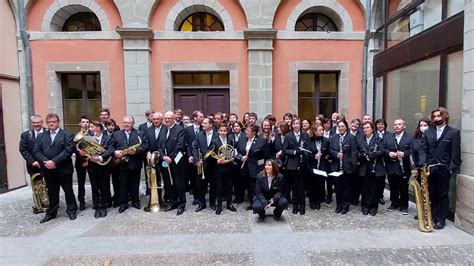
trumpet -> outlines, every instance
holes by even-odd
[[[205,180],[204,167],[204,162],[203,157],[201,153],[200,149],[198,149],[199,159],[199,160],[201,163],[201,165],[199,166],[197,166],[198,175],[200,175],[203,177],[200,179]]]
[[[138,136],[139,143],[133,145],[127,148],[122,150],[122,153],[123,157],[121,158],[115,158],[114,163],[114,164],[118,164],[122,162],[128,162],[129,158],[126,156],[130,155],[131,151],[140,147],[142,143],[140,136]]]
[[[85,152],[85,156],[89,159],[95,156],[100,156],[106,152],[106,150],[103,146],[96,142],[89,136],[86,135],[87,131],[87,129],[85,129],[80,131],[76,134],[74,138],[74,142],[76,142],[76,148],[78,151],[82,150]],[[110,162],[112,157],[109,157],[108,159],[102,162],[98,162],[96,163],[103,166],[106,165]]]

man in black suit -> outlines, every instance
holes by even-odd
[[[188,158],[188,162],[186,166],[186,175],[189,181],[190,187],[194,198],[193,205],[199,204],[197,199],[198,195],[196,183],[197,179],[197,170],[194,164],[193,151],[192,143],[195,139],[195,137],[201,130],[201,124],[204,118],[204,114],[199,110],[195,110],[192,114],[193,122],[191,126],[185,127],[186,143],[186,149]]]
[[[33,155],[33,151],[35,143],[38,138],[39,134],[43,133],[47,129],[43,127],[43,118],[39,115],[34,115],[30,117],[31,129],[22,133],[19,145],[19,150],[26,162],[27,171],[30,177],[35,174],[40,172],[40,163],[35,159]],[[38,208],[35,206],[33,206],[33,211],[36,215],[36,213],[42,213],[43,209]]]
[[[84,210],[86,205],[85,204],[85,190],[86,172],[88,164],[87,157],[81,156],[77,150],[75,149],[74,153],[76,154],[76,159],[74,164],[77,175],[78,188],[78,192],[79,210]],[[85,136],[90,136],[93,134],[89,131],[90,119],[86,116],[82,116],[79,123],[80,131],[85,132]]]
[[[148,149],[148,141],[144,133],[134,129],[134,118],[130,116],[124,116],[122,130],[114,132],[113,137],[115,144],[115,157],[122,160],[116,167],[120,167],[120,171],[119,212],[120,213],[124,212],[128,207],[129,197],[132,202],[132,206],[137,209],[141,209],[139,197],[139,190],[140,176],[142,165],[143,154],[145,154]],[[127,149],[127,153],[123,151]]]
[[[246,210],[252,210],[252,202],[255,191],[257,174],[263,170],[265,160],[270,158],[270,153],[268,149],[266,139],[257,135],[258,130],[258,126],[254,125],[246,128],[245,131],[246,136],[238,142],[236,158],[242,162],[242,176],[246,185],[249,203],[250,203]],[[239,195],[240,198],[243,198],[243,195]]]
[[[386,148],[386,150],[391,150],[396,149],[396,146],[394,140],[393,133],[390,132],[386,130],[387,128],[387,124],[385,120],[386,119],[380,118],[375,121],[376,132],[375,133],[378,137],[380,139],[383,141]],[[386,177],[382,178],[384,179],[378,179],[379,183],[377,184],[378,190],[379,199],[379,203],[383,205],[385,204],[384,197],[384,193],[386,181]],[[385,151],[383,160],[386,165],[386,162],[390,160],[389,155],[388,157],[388,152]]]
[[[184,213],[186,201],[186,179],[184,173],[184,167],[186,163],[186,158],[182,158],[186,156],[186,146],[185,133],[183,128],[175,123],[175,117],[174,112],[169,111],[164,114],[164,123],[167,127],[166,138],[159,143],[159,151],[164,162],[161,168],[161,173],[163,177],[165,186],[165,192],[167,187],[171,191],[175,190],[175,194],[169,196],[170,204],[166,211],[169,211],[177,208],[177,214],[178,216]]]
[[[210,186],[209,195],[209,204],[212,210],[216,210],[216,185],[215,183],[216,179],[214,172],[216,164],[216,160],[211,156],[204,158],[208,151],[214,148],[212,145],[218,136],[217,132],[214,129],[213,119],[205,118],[202,123],[202,131],[198,132],[192,145],[193,148],[192,159],[196,164],[196,166],[204,170],[205,179],[200,176],[196,176],[196,181],[198,206],[195,212],[198,212],[206,208],[205,196],[207,192],[207,187]]]
[[[44,218],[39,223],[43,223],[55,218],[57,214],[57,210],[59,206],[59,198],[60,188],[61,186],[65,194],[67,207],[66,212],[71,220],[76,219],[77,205],[72,184],[73,166],[71,156],[74,150],[73,134],[58,127],[60,122],[58,115],[54,113],[50,113],[46,116],[46,120],[49,130],[40,134],[35,144],[33,154],[34,158],[38,161],[41,167],[41,174],[45,177],[46,183],[48,189],[49,205]]]
[[[114,194],[113,195],[110,199],[110,201],[109,205],[111,205],[115,208],[119,206],[120,176],[120,169],[119,167],[115,167],[114,163],[110,163],[109,165],[108,163],[109,172],[111,173],[112,179],[113,190]],[[103,130],[103,134],[108,136],[112,138],[113,133],[121,129],[118,125],[117,127],[116,121],[111,118],[105,121],[106,130]],[[102,117],[102,113],[101,111],[101,115]]]
[[[148,141],[148,151],[146,156],[147,160],[151,159],[153,153],[157,154],[158,159],[161,155],[159,152],[159,143],[166,138],[167,128],[163,123],[163,116],[161,112],[156,112],[151,115],[153,123],[151,127],[147,127],[146,134]],[[159,171],[159,167],[157,167],[157,174]],[[158,190],[159,194],[162,190]],[[166,194],[165,200],[168,198]],[[161,200],[161,195],[159,197]]]
[[[406,125],[404,119],[398,119],[394,121],[394,130],[395,134],[391,137],[387,138],[387,142],[385,143],[389,158],[386,162],[386,167],[390,188],[390,198],[391,204],[386,211],[400,210],[404,215],[408,215],[408,181],[411,173],[409,156],[410,157],[412,138],[409,134],[405,132]]]
[[[107,126],[106,123],[110,118],[110,110],[107,108],[101,108],[100,111],[99,115],[101,122],[102,126],[102,130],[107,130]]]
[[[147,110],[145,113],[145,116],[147,121],[146,122],[139,125],[138,128],[138,130],[142,133],[140,134],[146,135],[146,133],[147,129],[153,125],[152,116],[153,113],[155,113],[151,110]],[[143,160],[144,170],[146,189],[146,195],[148,195],[150,194],[150,190],[148,180],[148,174],[144,167],[146,167],[148,162],[146,156],[146,154],[143,154]]]
[[[431,118],[437,127],[426,130],[423,136],[422,146],[420,152],[420,164],[437,165],[430,168],[429,183],[429,191],[431,202],[431,209],[435,229],[443,229],[445,226],[445,222],[449,209],[449,197],[448,197],[451,174],[456,173],[461,166],[460,137],[460,131],[449,126],[449,112],[443,107],[439,107],[431,112]]]
[[[355,169],[351,176],[351,193],[350,197],[351,203],[356,206],[359,202],[359,201],[361,194],[361,187],[362,179],[360,175],[359,177],[358,171],[359,170]],[[363,136],[363,132],[361,126],[361,120],[357,118],[352,120],[351,121],[349,133],[355,137],[357,143],[357,139]],[[358,167],[359,163],[360,162],[357,162],[356,167]]]

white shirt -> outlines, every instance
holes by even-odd
[[[100,136],[95,136],[95,139],[99,145],[101,142],[101,140],[103,135],[101,132]]]
[[[200,128],[200,126],[195,124],[193,125],[195,134],[197,134],[199,132]]]
[[[166,139],[168,139],[170,134],[171,129],[173,128],[175,124],[174,124],[170,127],[168,127],[168,130],[166,135]]]
[[[60,129],[56,129],[56,131],[50,131],[51,142],[54,142],[55,137],[57,134],[59,130]]]
[[[330,137],[330,131],[325,131],[323,135],[324,137],[329,139]]]
[[[220,139],[223,145],[226,145],[227,143],[227,139],[225,138],[221,138],[220,136]]]
[[[155,127],[155,139],[158,139],[158,137],[160,133],[162,126],[158,127]]]
[[[369,145],[371,141],[371,139],[372,139],[374,135],[373,135],[369,138],[366,137],[367,145]]]
[[[268,184],[268,188],[271,189],[272,181],[273,178],[270,176],[268,176],[267,179]]]
[[[146,125],[147,123],[147,127],[151,127],[152,126],[152,122],[147,122]]]
[[[379,138],[383,139],[383,138],[385,131],[379,131],[377,132],[379,137]]]
[[[235,142],[237,143],[239,141],[241,134],[241,133],[237,134],[235,136]]]
[[[248,140],[246,146],[246,153],[248,154],[253,142],[255,138],[255,137],[253,138]]]
[[[38,135],[43,132],[43,128],[42,128],[38,131],[34,130],[35,137],[36,139]]]
[[[300,140],[300,138],[301,132],[294,132],[295,137],[297,142],[301,141]]]
[[[127,141],[128,142],[129,142],[131,131],[126,132],[128,131],[124,131],[126,135]]]
[[[437,130],[437,138],[438,140],[441,136],[446,126],[446,124],[442,125],[444,126],[436,126]]]
[[[207,146],[209,147],[210,144],[212,140],[213,130],[208,131],[210,132],[206,132],[206,138]]]
[[[402,137],[403,137],[404,132],[403,130],[400,134],[396,134],[395,139],[396,137],[397,144],[399,144]]]

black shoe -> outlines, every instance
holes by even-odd
[[[274,220],[276,221],[280,221],[281,217],[279,216],[274,216]]]
[[[404,215],[408,215],[408,208],[400,207],[400,212]]]
[[[357,205],[359,204],[359,200],[353,200],[351,203],[351,204],[356,206]]]
[[[107,216],[107,209],[103,208],[105,209],[101,209],[100,214],[100,218],[103,218]]]
[[[138,202],[134,202],[136,203],[132,203],[132,207],[136,208],[137,209],[141,209],[141,204]]]
[[[364,215],[368,215],[369,211],[367,208],[362,208],[362,214]]]
[[[41,224],[49,221],[56,218],[56,215],[54,215],[46,214],[42,220],[40,220],[40,222]]]
[[[176,204],[170,204],[172,205],[168,205],[168,206],[165,210],[165,212],[167,212],[178,208]]]
[[[342,209],[342,206],[337,206],[336,210],[335,208],[335,213],[341,213]]]
[[[305,213],[305,206],[301,206],[299,210],[300,215],[304,215]]]
[[[388,212],[390,212],[400,209],[392,205],[390,205],[387,209]]]
[[[418,220],[419,219],[418,215],[415,215],[414,218],[414,220]]]
[[[217,206],[216,211],[215,210],[216,215],[220,215],[222,212],[222,206]]]
[[[446,225],[445,221],[444,220],[440,220],[436,222],[434,226],[434,229],[439,230],[443,229]]]
[[[177,212],[177,216],[178,216],[182,215],[185,211],[185,208],[183,207],[178,207]]]
[[[128,205],[121,205],[119,208],[119,213],[123,213],[124,211],[128,209]]]
[[[316,204],[312,203],[311,202],[310,207],[311,210],[315,210],[316,208]]]
[[[101,214],[101,209],[96,208],[94,215],[95,218],[100,218]]]
[[[210,204],[210,209],[212,210],[216,210],[216,206],[214,204]]]
[[[371,216],[375,216],[377,212],[377,210],[375,209],[371,209],[370,208],[369,213]]]
[[[192,205],[197,205],[198,204],[198,200],[196,199],[194,199],[192,203]]]
[[[43,209],[39,209],[39,208],[32,207],[33,209],[33,213],[36,214],[43,213],[44,212]]]
[[[119,205],[120,205],[118,201],[114,201],[112,207],[115,208],[119,207]]]
[[[250,205],[246,207],[245,210],[248,211],[253,209],[252,205]]]
[[[258,213],[259,219],[263,221],[265,219],[266,215],[265,216],[265,211],[262,211]]]
[[[85,210],[86,206],[85,208],[85,202],[80,202],[79,210]]]
[[[206,205],[200,205],[196,208],[195,212],[199,212],[204,209],[206,209]]]
[[[229,203],[228,205],[227,203],[226,209],[227,209],[233,212],[236,212],[237,210],[233,205]]]
[[[320,210],[321,206],[320,203],[316,203],[315,205],[315,209],[318,210]]]
[[[385,202],[383,198],[382,197],[379,201],[379,202],[381,205],[385,205]]]
[[[293,208],[292,212],[293,214],[297,214],[299,211],[299,209],[297,205],[294,205]]]
[[[73,213],[68,213],[68,216],[70,220],[75,220],[77,217],[76,212],[71,212]]]
[[[343,214],[343,215],[348,213],[349,209],[350,208],[344,208],[341,210],[341,214]]]
[[[326,204],[331,204],[332,200],[328,198],[327,200],[326,198],[326,202],[325,200]]]

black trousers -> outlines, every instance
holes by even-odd
[[[186,163],[186,167],[185,172],[187,188],[186,190],[192,192],[194,199],[197,199],[196,194],[196,183],[197,177],[196,179],[197,173],[197,169],[195,165],[194,164]]]
[[[264,216],[266,211],[264,208],[269,203],[269,199],[261,199],[260,197],[256,197],[253,202],[252,206],[254,213],[258,213],[260,216]],[[283,211],[283,210],[287,209],[288,205],[288,200],[283,196],[281,196],[279,200],[276,202],[274,202],[275,208],[273,212],[276,217],[280,217]]]
[[[110,198],[115,202],[119,202],[120,186],[120,168],[117,164],[116,166],[112,165],[109,169],[109,173],[111,173],[112,179],[113,193],[114,191],[113,197]],[[110,179],[109,177],[108,180]],[[110,183],[109,186],[110,188]]]
[[[408,177],[401,176],[397,175],[388,175],[388,179],[390,188],[390,196],[391,206],[395,207],[396,208],[408,208]]]
[[[295,207],[297,205],[303,207],[305,206],[305,176],[304,171],[300,170],[287,170],[288,176],[289,176],[291,181],[292,181],[292,202]]]
[[[351,187],[350,198],[351,202],[359,202],[361,196],[362,186],[362,178],[358,173],[357,171],[351,174]]]
[[[83,161],[81,158],[80,160],[76,160],[75,167],[76,172],[77,176],[78,186],[78,201],[81,203],[85,203],[85,185],[87,168],[86,168],[82,166]]]
[[[328,177],[325,179],[326,183],[326,200],[331,201],[332,201],[333,194],[334,190],[334,181],[332,177]]]
[[[369,169],[362,178],[362,196],[361,207],[368,209],[377,209],[379,200],[380,200],[379,185],[382,182],[379,180],[385,180],[385,176],[375,176]]]
[[[351,174],[346,173],[344,172],[343,174],[335,178],[334,181],[336,197],[336,203],[338,207],[342,207],[346,208],[349,207],[350,203],[350,190]]]
[[[44,175],[48,191],[49,203],[46,213],[53,216],[56,216],[59,203],[60,187],[62,188],[65,194],[66,204],[66,213],[75,213],[77,210],[77,205],[73,189],[72,180],[72,173],[66,174],[60,172],[56,170],[48,170]]]
[[[161,172],[164,184],[165,192],[165,199],[170,201],[171,205],[175,205],[178,207],[185,207],[186,201],[186,183],[185,170],[184,172],[185,166],[184,161],[185,160],[181,159],[177,166],[173,161],[168,168],[161,167]],[[173,180],[173,184],[171,184],[171,179]],[[171,177],[169,176],[171,172]]]
[[[233,192],[235,197],[235,201],[238,202],[243,202],[245,193],[245,188],[244,184],[245,184],[240,167],[236,165],[232,165],[231,175],[232,175]]]
[[[196,190],[197,196],[196,196],[198,201],[201,206],[206,206],[206,201],[205,197],[207,193],[209,188],[209,205],[215,205],[217,195],[216,194],[216,185],[215,168],[215,164],[205,164],[204,169],[204,174],[205,178],[201,175],[196,175]]]
[[[434,221],[444,221],[448,215],[449,207],[449,199],[448,195],[449,191],[450,179],[451,175],[449,169],[443,166],[438,166],[433,168],[432,167],[429,177],[429,191],[430,195],[432,216]]]
[[[229,165],[217,165],[215,171],[216,186],[217,204],[218,206],[222,206],[222,202],[224,201],[228,204],[230,204],[232,199],[232,179],[231,172],[232,174],[231,165],[227,164]]]
[[[128,205],[128,200],[130,196],[132,203],[140,203],[139,196],[139,186],[140,180],[141,168],[132,170],[133,169],[129,169],[127,165],[122,165],[120,168],[120,186],[119,199],[120,205]]]
[[[313,173],[308,173],[309,178],[308,179],[307,185],[309,200],[310,204],[317,204],[323,202],[325,199],[325,192],[324,183],[325,177],[323,176],[317,175]]]
[[[103,166],[93,165],[89,165],[88,170],[89,177],[91,185],[93,206],[97,209],[103,209],[107,208],[110,198],[110,178],[109,180],[110,173],[108,169]],[[93,163],[88,163],[91,164]]]
[[[248,202],[252,205],[254,199],[256,186],[256,178],[252,177],[249,172],[247,167],[246,170],[243,174],[243,181],[244,187],[247,191],[248,198]]]
[[[148,172],[146,170],[146,166],[148,165],[148,161],[146,157],[146,153],[143,157],[143,167],[145,179],[146,189],[149,190],[149,184],[148,179],[149,181]]]

